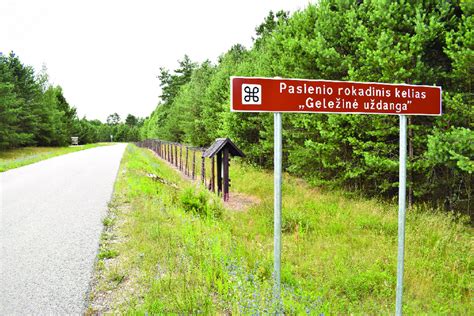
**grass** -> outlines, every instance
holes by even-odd
[[[232,190],[257,197],[261,202],[245,211],[229,211],[208,192],[195,187],[149,151],[129,145],[123,158],[101,243],[88,313],[216,314],[229,313],[244,314],[273,313],[277,307],[272,300],[273,240],[273,174],[233,161],[231,169]],[[396,275],[397,228],[397,206],[373,200],[350,198],[339,192],[326,192],[309,186],[299,179],[285,175],[283,189],[283,248],[282,259],[283,311],[288,314],[391,314],[394,310]],[[473,261],[472,229],[464,219],[441,212],[413,209],[407,214],[405,268],[404,314],[468,314],[472,311]],[[155,181],[151,173],[163,178],[166,182]]]
[[[107,145],[110,143],[98,143],[96,144],[89,144],[81,146],[59,147],[26,147],[14,149],[10,149],[5,151],[0,151],[0,172],[6,171],[12,169],[27,165],[43,160],[57,156],[69,153],[87,149],[96,147],[101,146]]]

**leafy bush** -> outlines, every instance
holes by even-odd
[[[198,215],[203,217],[214,218],[219,218],[222,214],[222,208],[219,203],[216,199],[210,197],[209,193],[203,189],[197,190],[191,187],[188,187],[182,191],[180,197],[180,201],[182,206],[186,212],[191,212]]]
[[[305,214],[297,210],[289,210],[283,213],[282,224],[282,231],[285,233],[296,233],[294,232],[303,233],[314,230],[310,218]]]

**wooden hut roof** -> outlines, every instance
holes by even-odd
[[[245,157],[245,156],[241,150],[228,138],[218,138],[203,154],[202,156],[206,158],[211,158],[226,147],[228,147],[229,152],[232,156]]]

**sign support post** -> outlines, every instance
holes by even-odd
[[[396,300],[396,316],[401,316],[402,314],[403,279],[404,269],[405,224],[406,214],[406,168],[407,146],[407,119],[406,115],[400,115],[400,126],[399,147],[400,145],[399,154],[399,195],[398,232],[398,247],[397,270]]]
[[[282,213],[281,209],[282,205],[282,188],[281,190],[282,182],[282,128],[281,113],[274,113],[274,297],[277,308],[277,314],[279,314],[281,310],[281,280],[280,276],[281,266],[281,221]]]
[[[407,115],[430,115],[437,116],[442,115],[442,87],[421,85],[325,80],[271,78],[252,77],[231,77],[231,112],[269,112],[274,113],[274,298],[278,306],[277,313],[281,313],[281,250],[282,158],[282,146],[281,113],[326,113],[355,114],[381,114],[396,115],[400,116],[399,197],[398,232],[397,281],[396,288],[396,316],[402,315],[403,278],[406,210],[406,170],[407,148]]]

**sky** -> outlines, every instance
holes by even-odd
[[[255,32],[255,27],[263,22],[270,10],[277,11],[281,9],[292,12],[305,8],[310,0],[254,0],[222,1],[201,0],[197,1],[171,0],[164,1],[140,0],[129,1],[115,0],[83,0],[79,1],[49,0],[0,0],[0,52],[7,53],[14,51],[23,63],[33,66],[39,72],[45,64],[51,84],[62,86],[64,94],[70,105],[76,107],[79,116],[105,121],[109,114],[116,112],[124,119],[128,113],[145,118],[154,110],[159,100],[160,90],[158,76],[160,66],[174,71],[178,66],[178,62],[186,53],[194,62],[202,62],[209,58],[214,63],[219,56],[238,43],[250,48]]]

